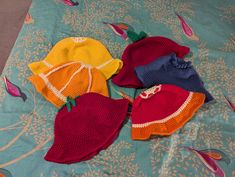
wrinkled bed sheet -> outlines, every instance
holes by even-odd
[[[40,177],[113,176],[157,176],[166,177],[175,176],[184,177],[188,176],[195,177],[202,176],[209,177],[215,175],[205,167],[196,154],[181,147],[188,146],[198,149],[217,149],[227,154],[232,162],[228,165],[221,160],[216,163],[223,169],[227,176],[235,176],[235,115],[227,104],[222,94],[225,94],[235,103],[235,17],[235,3],[231,0],[210,0],[206,1],[180,0],[100,0],[96,1],[90,0],[79,1],[80,5],[71,7],[54,0],[47,1],[34,0],[28,13],[32,16],[29,22],[24,24],[5,67],[0,81],[0,168],[7,170],[15,177]],[[131,121],[127,122],[123,127],[118,138],[111,146],[89,161],[67,165],[51,163],[44,160],[44,156],[53,142],[53,125],[57,109],[43,98],[34,88],[27,79],[31,74],[27,64],[44,58],[54,44],[63,38],[71,36],[90,37],[100,40],[105,44],[115,58],[121,58],[121,54],[129,42],[122,39],[114,34],[111,29],[102,23],[103,21],[112,22],[124,22],[130,24],[137,32],[144,31],[151,36],[156,35],[168,37],[182,45],[186,45],[191,48],[191,54],[187,57],[193,64],[202,78],[206,87],[212,94],[216,101],[203,106],[191,120],[181,129],[169,137],[155,137],[148,141],[132,141],[130,133]],[[7,76],[9,80],[20,87],[27,96],[25,103],[21,98],[11,97],[6,91],[2,77]],[[198,37],[199,41],[192,40],[183,33],[180,21],[175,13],[180,14]],[[117,87],[109,81],[109,87],[113,87],[117,90],[122,90],[134,98],[141,90],[137,90]],[[116,98],[121,97],[110,88],[111,97]]]

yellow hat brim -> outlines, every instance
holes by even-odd
[[[112,77],[112,75],[116,74],[122,69],[123,65],[123,64],[122,60],[118,59],[113,59],[113,61],[112,61],[106,65],[98,69],[102,72],[106,79],[107,80]]]
[[[32,72],[32,73],[36,75],[37,74],[43,73],[44,72],[48,70],[49,69],[51,68],[49,67],[42,62],[43,61],[37,61],[39,62],[35,62],[28,64],[28,66]]]

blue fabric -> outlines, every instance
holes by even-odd
[[[185,61],[182,59],[177,58],[175,54],[170,54],[172,55],[165,56],[158,58],[154,61],[146,65],[137,67],[135,69],[137,76],[141,81],[144,87],[147,88],[157,84],[172,84],[193,92],[200,92],[205,94],[206,98],[205,102],[209,102],[209,101],[213,100],[213,98],[211,94],[206,90],[203,83],[200,78],[200,77],[192,65],[190,61]]]

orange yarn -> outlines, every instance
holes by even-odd
[[[139,128],[133,127],[132,128],[132,139],[135,140],[135,139],[142,140],[148,139],[151,135],[156,135],[167,136],[172,134],[180,128],[184,126],[184,124],[192,118],[195,113],[203,104],[205,99],[205,95],[201,93],[194,92],[192,98],[185,108],[181,111],[181,113],[164,123],[155,123],[148,126]]]
[[[66,99],[69,95],[69,97],[74,98],[78,96],[88,92],[92,92],[99,93],[105,96],[108,96],[108,91],[106,83],[106,79],[102,73],[97,69],[87,65],[85,65],[79,62],[67,62],[69,63],[64,63],[53,67],[45,72],[37,75],[34,75],[28,78],[30,80],[37,90],[40,93],[49,101],[57,107],[59,108],[66,103]]]

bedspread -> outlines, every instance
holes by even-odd
[[[232,160],[227,165],[223,160],[215,161],[228,177],[235,176],[235,115],[228,105],[224,97],[224,94],[235,104],[235,14],[235,3],[231,0],[210,0],[206,1],[180,0],[88,0],[79,1],[79,6],[68,6],[57,0],[33,0],[30,10],[5,67],[0,82],[0,171],[7,170],[15,177],[72,177],[81,176],[85,177],[94,176],[154,176],[169,177],[176,176],[183,177],[214,176],[213,172],[204,165],[197,154],[187,150],[183,146],[193,147],[198,150],[205,149],[216,149],[226,154]],[[70,36],[91,37],[102,41],[107,47],[115,58],[120,58],[124,49],[129,43],[113,33],[103,22],[123,22],[131,25],[137,32],[144,31],[151,36],[164,36],[191,48],[191,54],[185,58],[191,61],[202,78],[206,87],[213,95],[215,102],[203,106],[185,126],[169,137],[155,137],[148,141],[133,141],[130,134],[131,122],[129,121],[124,125],[116,141],[107,149],[88,161],[69,165],[57,164],[45,161],[43,157],[53,142],[53,125],[57,109],[40,95],[29,82],[27,78],[32,74],[27,65],[33,61],[38,61],[44,58],[54,44],[60,40]],[[10,96],[6,91],[3,79],[4,75],[13,83],[20,87],[27,97],[25,102],[20,98]],[[140,90],[117,87],[109,81],[110,94],[114,98],[121,98],[111,87],[123,91],[132,97],[136,97]]]

